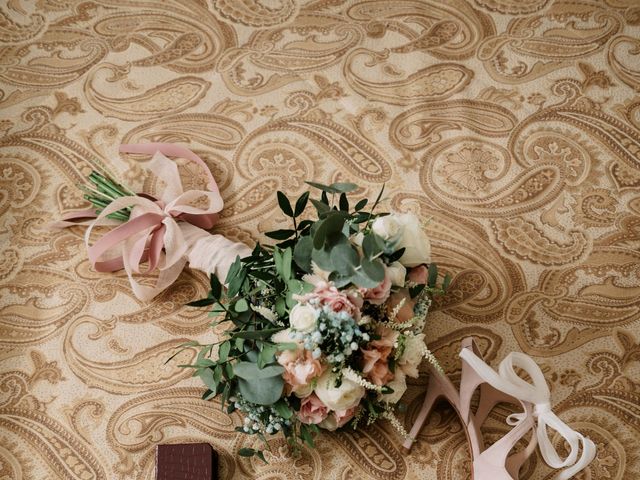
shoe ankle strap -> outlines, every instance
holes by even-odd
[[[594,459],[596,451],[595,444],[589,439],[572,429],[565,423],[551,410],[550,397],[550,391],[543,374],[540,368],[532,358],[520,352],[511,352],[500,364],[498,373],[489,366],[470,348],[463,348],[460,353],[462,360],[477,373],[480,378],[495,388],[520,400],[531,403],[534,407],[534,416],[537,421],[536,433],[541,453],[546,463],[554,468],[566,468],[556,476],[560,480],[567,480],[583,469]],[[564,460],[559,456],[550,439],[547,431],[547,427],[557,431],[567,442],[571,448],[569,454]],[[532,380],[532,383],[526,381],[516,373],[515,368],[519,368],[525,371]],[[523,420],[523,414],[516,414],[512,418]],[[577,454],[582,446],[582,455]]]

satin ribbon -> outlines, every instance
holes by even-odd
[[[230,241],[219,235],[212,235],[205,230],[213,227],[223,206],[218,187],[210,171],[202,159],[188,149],[175,145],[163,143],[148,143],[139,145],[122,145],[119,151],[130,153],[153,154],[152,160],[145,166],[165,184],[158,200],[145,194],[123,197],[114,200],[96,216],[91,210],[76,212],[54,226],[61,227],[77,224],[69,221],[96,217],[89,223],[85,238],[90,262],[97,271],[108,272],[125,269],[135,296],[144,301],[149,301],[176,280],[188,260],[195,265],[206,266],[209,273],[224,275],[237,255],[246,256],[251,252],[245,245]],[[207,180],[207,190],[184,190],[176,164],[164,155],[176,156],[187,159],[201,166]],[[148,261],[146,273],[158,269],[160,273],[154,286],[143,285],[136,280],[134,274],[143,273],[141,265]],[[129,220],[123,223],[108,219],[108,215],[126,207],[133,207]],[[90,245],[90,237],[94,226],[117,226]],[[205,207],[197,207],[192,204],[196,201],[206,203]],[[217,251],[205,251],[204,245]]]
[[[589,439],[572,429],[557,416],[551,409],[551,396],[550,391],[541,369],[532,358],[520,352],[512,352],[500,363],[498,372],[495,371],[469,349],[465,348],[460,352],[460,357],[469,364],[483,380],[499,390],[523,401],[531,403],[534,407],[533,415],[537,420],[536,435],[542,456],[546,463],[553,468],[557,469],[566,468],[555,477],[559,480],[566,480],[571,478],[586,467],[595,458],[596,450],[595,444]],[[570,449],[568,456],[563,459],[558,454],[549,437],[547,427],[557,431],[569,445]],[[525,413],[511,415],[507,421],[511,425],[515,425],[527,417]],[[516,373],[515,368],[522,369],[531,378],[532,384],[524,380]],[[579,455],[580,445],[583,452]]]

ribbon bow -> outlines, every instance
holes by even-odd
[[[511,352],[500,364],[497,373],[469,349],[465,348],[460,352],[460,357],[468,363],[478,374],[483,380],[499,390],[523,401],[531,403],[534,407],[533,415],[537,420],[536,434],[542,457],[549,466],[557,469],[566,468],[555,477],[559,480],[567,480],[586,467],[594,459],[596,452],[595,444],[589,439],[572,429],[557,416],[551,409],[551,394],[541,369],[532,358],[520,352]],[[570,452],[566,458],[562,459],[554,448],[547,431],[547,427],[554,429],[566,440],[570,447]],[[526,417],[525,413],[511,415],[507,420],[510,425],[515,425]],[[515,371],[516,366],[526,372],[533,381],[530,383],[521,378]],[[583,454],[578,456],[581,445]]]
[[[166,184],[158,200],[145,194],[117,198],[104,208],[96,218],[95,212],[86,211],[66,216],[65,220],[94,217],[85,234],[85,241],[92,266],[99,272],[111,272],[125,268],[135,295],[144,302],[150,300],[176,280],[189,258],[188,253],[197,241],[211,237],[217,247],[245,255],[247,246],[233,248],[235,244],[218,235],[211,235],[204,229],[210,229],[216,222],[223,205],[217,184],[203,160],[188,149],[175,145],[163,143],[148,143],[139,145],[121,145],[120,152],[153,154],[152,160],[147,164],[147,168]],[[164,155],[181,157],[194,162],[203,168],[207,181],[207,190],[184,190],[176,164]],[[117,223],[107,218],[108,215],[126,207],[133,207],[129,220],[121,224],[104,235],[94,244],[90,246],[90,236],[94,227],[104,225],[112,226]],[[141,265],[148,261],[147,273],[157,269],[160,273],[154,286],[142,285],[135,280],[134,273],[141,273]],[[59,222],[56,226],[70,226],[72,222]],[[207,204],[203,207],[193,206],[196,201]],[[198,257],[197,263],[207,263]],[[200,256],[204,248],[200,247]]]

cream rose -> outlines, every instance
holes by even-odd
[[[405,252],[399,260],[405,267],[413,267],[430,262],[431,248],[430,243],[428,238],[421,228],[420,222],[417,216],[411,213],[404,213],[406,214],[395,215],[396,222],[401,226],[401,235],[396,245],[396,249],[405,248]]]
[[[399,238],[403,232],[403,226],[398,220],[398,215],[387,215],[385,216],[376,218],[372,224],[372,231],[383,239],[392,242]]]
[[[314,308],[308,305],[296,304],[289,313],[290,324],[293,329],[299,332],[308,332],[313,330],[316,326],[318,313]]]
[[[329,368],[318,380],[317,384],[314,391],[318,397],[329,409],[339,411],[348,410],[358,405],[365,394],[365,388],[348,379],[343,377],[341,385],[338,387],[335,386],[336,375],[332,373]]]
[[[393,389],[393,392],[388,394],[380,394],[378,398],[381,402],[382,401],[394,404],[398,402],[404,394],[407,389],[406,378],[405,374],[400,369],[396,369],[393,380],[386,385],[387,386]]]
[[[387,275],[389,276],[392,285],[400,287],[404,287],[405,283],[406,272],[406,268],[399,262],[394,262],[387,266]]]
[[[415,378],[419,377],[419,372],[418,368],[423,359],[425,344],[424,342],[425,334],[420,334],[416,335],[409,335],[405,337],[405,341],[404,350],[401,357],[397,360],[397,370],[400,369],[408,376]]]

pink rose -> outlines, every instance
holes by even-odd
[[[379,326],[376,330],[376,334],[381,337],[379,339],[371,341],[368,345],[369,349],[361,349],[363,356],[363,362],[362,371],[371,381],[377,385],[384,385],[395,377],[388,367],[388,358],[392,351],[395,343],[399,334],[387,327]]]
[[[355,406],[347,410],[334,411],[333,414],[335,417],[337,425],[337,429],[343,426],[351,420],[354,416],[359,406]]]
[[[322,375],[324,368],[319,360],[313,358],[310,351],[302,349],[296,350],[286,350],[280,353],[277,358],[278,363],[284,367],[286,371],[282,374],[285,382],[285,391],[287,395],[294,393],[299,396],[303,396],[311,390],[311,383],[313,379]]]
[[[400,333],[382,325],[378,325],[375,330],[375,332],[380,338],[376,340],[369,342],[369,346],[371,346],[384,352],[388,355],[393,347]]]
[[[300,410],[297,414],[300,421],[306,424],[319,424],[328,416],[328,407],[313,393],[301,400]]]
[[[327,416],[319,426],[330,431],[333,431],[343,426],[349,422],[353,418],[359,407],[358,405],[357,405],[347,410],[343,410],[333,411]]]
[[[413,311],[415,304],[415,300],[411,298],[409,290],[403,288],[391,294],[387,303],[386,308],[388,317],[391,318],[392,313],[401,302],[404,301],[403,305],[397,312],[394,321],[400,323],[408,322],[414,315]]]
[[[428,276],[428,268],[424,265],[419,265],[419,266],[409,269],[408,280],[414,282],[418,284],[426,284]]]
[[[363,366],[362,371],[371,381],[377,385],[384,385],[393,379],[394,375],[388,368],[388,360],[387,362],[388,353],[384,353],[379,350],[375,349],[370,350],[366,349],[361,349],[363,356]]]
[[[373,288],[369,289],[363,289],[362,291],[364,299],[368,300],[371,304],[379,305],[383,304],[389,296],[392,282],[390,277],[387,272],[385,267],[385,273],[384,280],[377,286]]]
[[[360,313],[359,309],[351,300],[347,293],[339,291],[336,287],[326,282],[321,282],[316,287],[314,291],[310,296],[319,299],[321,305],[327,305],[335,312],[340,312],[345,311],[354,318],[358,318]],[[351,296],[356,300],[356,297]]]

